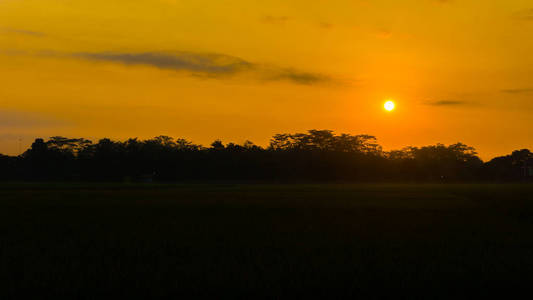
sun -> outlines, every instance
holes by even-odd
[[[394,110],[396,105],[395,104],[394,102],[389,100],[384,103],[384,109],[389,112]]]

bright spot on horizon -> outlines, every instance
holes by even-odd
[[[389,111],[393,111],[395,108],[395,104],[394,102],[389,100],[390,101],[385,102],[384,106],[385,110]]]

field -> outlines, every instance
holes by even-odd
[[[474,293],[480,296],[528,289],[533,273],[533,185],[257,185],[221,184],[159,185],[5,184],[0,186],[0,299],[21,299],[24,294],[37,293],[43,298],[58,296],[85,299],[134,296],[147,298],[177,296],[253,298],[318,297],[329,298],[361,296],[365,298],[444,298]]]

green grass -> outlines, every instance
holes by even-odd
[[[105,296],[143,296],[147,298],[184,295],[220,298],[228,294],[238,298],[264,297],[281,298],[297,295],[328,298],[362,296],[369,298],[394,295],[394,298],[443,298],[460,295],[466,290],[480,294],[528,288],[533,272],[533,185],[240,185],[236,184],[182,185],[0,184],[0,299],[19,298],[26,292],[39,293],[42,297],[67,296],[71,298],[98,299]]]

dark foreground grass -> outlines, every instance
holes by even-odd
[[[533,185],[180,185],[158,186],[94,185],[18,185],[0,185],[0,299],[20,299],[27,293],[37,294],[44,298],[63,296],[87,299],[138,297],[150,298],[176,296],[255,298],[321,297],[326,298],[344,298],[349,297],[426,299],[460,297],[468,293],[483,296],[529,290],[533,273]]]

